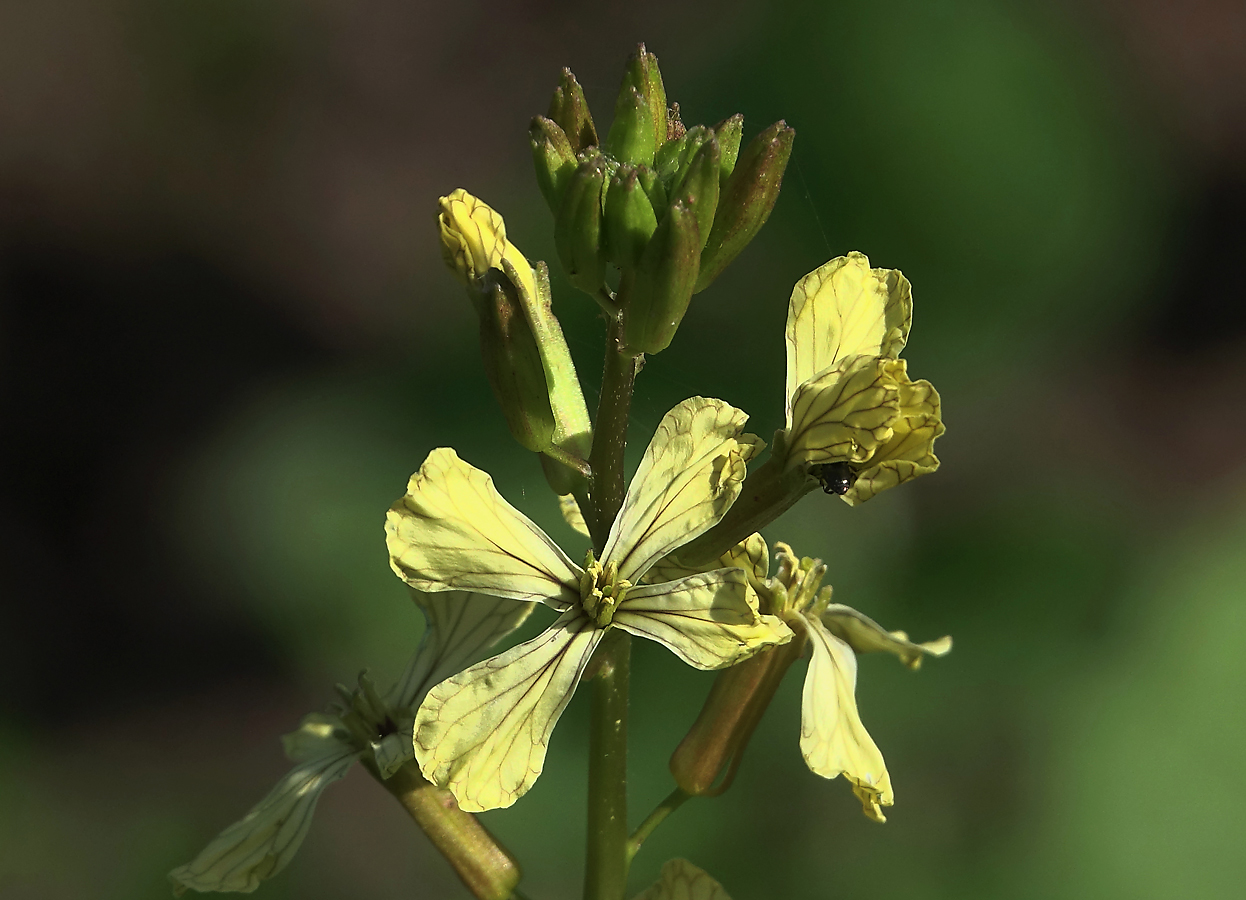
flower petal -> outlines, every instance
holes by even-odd
[[[633,900],[731,900],[721,885],[705,872],[684,859],[673,859],[664,864],[657,882]]]
[[[870,466],[861,470],[852,486],[841,498],[851,506],[864,502],[884,490],[936,470],[940,463],[933,451],[933,442],[946,431],[941,419],[940,396],[928,381],[911,382],[903,379],[899,384],[899,415],[893,423],[891,437],[874,451]]]
[[[482,662],[434,686],[416,715],[415,751],[425,778],[452,791],[462,810],[473,812],[510,806],[532,786],[542,770],[550,734],[573,693],[582,672],[605,632],[578,610],[564,613],[550,628],[536,638]]]
[[[861,722],[855,701],[856,659],[849,645],[829,632],[818,619],[802,616],[812,647],[812,654],[803,689],[800,750],[810,769],[816,774],[829,779],[842,774],[852,783],[867,815],[877,821],[886,821],[879,806],[891,806],[894,799],[889,777],[881,753]]]
[[[559,495],[560,511],[568,525],[575,531],[585,537],[591,536],[582,512],[574,495],[570,494]]]
[[[793,399],[790,428],[786,440],[786,468],[842,461],[857,464],[868,463],[877,449],[892,438],[894,421],[899,417],[899,398],[895,369],[903,374],[904,362],[860,356],[855,356],[842,361],[833,369],[800,386]]]
[[[330,784],[342,778],[361,753],[346,747],[335,753],[305,762],[287,774],[270,793],[241,820],[226,828],[193,860],[169,873],[176,896],[187,890],[249,892],[286,866],[304,839],[321,792]]]
[[[429,594],[412,589],[413,599],[425,616],[427,627],[418,649],[411,659],[404,673],[386,699],[392,707],[414,711],[432,686],[479,660],[489,648],[520,626],[534,609],[533,605],[487,595],[457,591]]]
[[[656,561],[709,529],[720,520],[737,497],[746,472],[745,463],[762,448],[757,436],[741,434],[748,415],[720,400],[695,397],[681,402],[663,417],[630,484],[623,506],[611,529],[602,559],[618,563],[619,577],[636,583]]]
[[[410,480],[407,494],[391,507],[385,524],[392,569],[409,585],[425,592],[464,589],[517,600],[541,601],[560,611],[579,601],[580,570],[542,530],[500,496],[488,474],[462,461],[450,447],[433,450]]]
[[[690,566],[680,562],[678,550],[655,563],[645,575],[644,582],[655,583],[679,580],[690,575],[718,568],[742,568],[749,577],[749,584],[755,588],[767,577],[769,569],[769,554],[767,545],[760,533],[754,533],[729,549],[715,561],[701,566]]]
[[[300,763],[333,755],[345,749],[353,749],[349,732],[338,716],[319,712],[305,715],[296,730],[282,736],[281,740],[285,754],[292,762]]]
[[[832,634],[849,644],[856,653],[883,651],[892,653],[898,657],[905,666],[915,670],[919,668],[924,655],[939,657],[946,655],[952,649],[952,638],[948,635],[932,642],[916,643],[909,641],[906,633],[902,631],[889,632],[876,622],[858,611],[842,604],[830,604],[821,615],[821,621]]]
[[[799,386],[853,355],[897,357],[907,340],[912,314],[911,286],[899,270],[871,269],[868,258],[856,251],[828,262],[799,281],[791,294],[786,331],[787,355],[787,426],[791,428],[793,398]]]
[[[690,665],[702,669],[716,669],[732,665],[769,646],[785,643],[792,638],[792,631],[777,617],[759,615],[756,597],[749,586],[746,573],[738,568],[725,568],[690,576],[679,581],[631,588],[614,613],[612,624],[632,634],[661,643]]]

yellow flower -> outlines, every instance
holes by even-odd
[[[944,432],[938,394],[927,381],[910,381],[903,361],[897,359],[907,340],[913,313],[909,281],[897,270],[871,269],[867,257],[857,252],[828,262],[798,282],[791,297],[787,325],[786,427],[780,440],[785,470],[801,467],[852,506],[883,490],[935,470],[939,463],[933,452],[933,441]]]
[[[479,658],[485,650],[523,623],[531,609],[493,597],[457,592],[433,595],[412,593],[428,624],[420,646],[399,681],[384,698],[378,697],[365,677],[361,677],[361,689],[338,714],[313,713],[305,717],[298,730],[283,737],[284,752],[297,765],[241,820],[229,826],[189,863],[169,872],[176,896],[186,891],[249,892],[287,865],[303,841],[323,789],[342,778],[356,761],[365,760],[385,779],[413,756],[411,735],[414,711],[431,686]]]
[[[856,653],[883,651],[894,653],[908,668],[917,669],[924,655],[942,656],[952,649],[950,636],[928,643],[911,643],[904,632],[890,632],[851,607],[831,603],[831,587],[820,587],[827,568],[818,560],[796,557],[786,543],[776,543],[777,573],[767,579],[769,552],[760,534],[754,534],[721,557],[721,564],[740,566],[761,599],[761,611],[777,616],[792,628],[801,644],[807,640],[812,652],[803,690],[800,750],[812,772],[830,780],[841,774],[851,783],[867,815],[878,822],[886,821],[880,807],[893,805],[894,793],[882,755],[860,719],[855,700]],[[722,747],[738,757],[741,736],[704,734],[677,750],[671,764],[678,780],[682,771],[692,774],[699,760],[680,759],[680,753],[703,753],[706,746]],[[732,709],[744,699],[712,695],[707,707],[722,711],[735,728]],[[690,570],[667,559],[654,568],[650,577],[673,578]],[[773,658],[785,668],[794,656],[787,653]],[[705,728],[713,729],[716,716],[703,713]],[[749,662],[760,662],[766,653]],[[778,686],[774,680],[768,690]]]
[[[501,216],[483,201],[460,188],[439,199],[438,221],[443,257],[447,265],[463,283],[472,286],[481,283],[490,269],[502,269],[503,258],[511,262],[519,273],[521,288],[531,297],[538,296],[531,266],[520,251],[507,239],[504,222]]]
[[[501,498],[488,475],[464,462],[448,447],[432,451],[387,517],[387,540],[393,569],[410,585],[425,592],[462,588],[514,600],[545,603],[561,615],[543,634],[451,677],[433,688],[415,715],[415,755],[426,778],[451,790],[464,810],[475,811],[509,806],[530,788],[542,770],[548,739],[594,651],[611,627],[657,641],[695,668],[712,669],[728,666],[766,646],[791,640],[792,632],[776,618],[759,616],[756,597],[740,569],[723,568],[657,584],[638,584],[655,562],[716,524],[739,493],[746,462],[760,447],[756,437],[741,433],[747,416],[722,401],[696,397],[680,403],[663,418],[631,483],[599,562],[590,555],[584,567],[575,564],[541,529]]]

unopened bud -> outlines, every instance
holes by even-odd
[[[539,347],[524,311],[518,288],[511,280],[496,270],[479,304],[481,346],[485,372],[513,436],[526,449],[537,452],[547,449],[553,441],[555,423]]]
[[[679,200],[672,204],[651,238],[637,266],[626,297],[626,344],[630,350],[651,354],[659,352],[669,346],[687,309],[697,276],[701,243],[695,208]]]
[[[450,194],[439,199],[438,223],[443,257],[447,265],[464,285],[480,283],[489,269],[497,266],[505,250],[506,240],[503,220],[492,208],[462,189],[457,189]]]
[[[605,222],[607,258],[621,269],[634,267],[639,261],[645,248],[657,227],[657,218],[649,198],[641,186],[637,171],[630,167],[623,167],[611,180],[606,196],[604,216]]]
[[[773,698],[786,671],[802,652],[805,639],[801,628],[792,641],[757,654],[719,673],[697,719],[670,759],[670,769],[680,790],[695,796],[717,796],[729,787],[753,732]]]
[[[702,144],[712,135],[712,131],[704,126],[694,126],[678,138],[665,144],[655,156],[654,167],[663,181],[672,187],[680,182]]]
[[[712,133],[705,140],[687,168],[681,180],[672,192],[673,198],[690,206],[696,215],[702,247],[708,239],[713,225],[720,194],[720,148]]]
[[[578,162],[565,132],[553,120],[538,116],[533,119],[530,129],[530,140],[538,184],[551,210],[557,212],[567,184],[578,166]]]
[[[551,101],[547,117],[562,129],[568,139],[574,153],[578,154],[587,148],[598,145],[598,136],[586,101],[581,86],[569,69],[564,68],[561,73],[560,82]]]
[[[781,120],[758,135],[741,153],[735,167],[722,190],[713,227],[702,254],[700,274],[696,286],[698,292],[707,287],[748,244],[766,221],[778,196],[794,138],[794,131]]]
[[[732,173],[738,159],[743,129],[743,114],[736,114],[724,120],[714,127],[714,133],[720,147],[720,183],[724,186]]]
[[[629,58],[625,75],[625,81],[637,89],[644,98],[648,106],[653,125],[655,150],[667,141],[668,124],[667,98],[656,56],[646,50],[645,45],[641,43]]]
[[[616,102],[612,124],[606,140],[605,150],[619,162],[648,165],[653,162],[656,143],[652,116],[648,102],[642,93],[625,78]]]
[[[601,244],[603,197],[606,185],[606,165],[604,157],[598,152],[590,150],[570,178],[555,219],[554,240],[560,259],[572,284],[589,294],[595,294],[604,282],[606,270],[606,260]]]

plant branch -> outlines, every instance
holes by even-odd
[[[628,840],[627,847],[627,859],[629,864],[649,836],[666,818],[692,796],[677,788],[658,805],[632,834]]]

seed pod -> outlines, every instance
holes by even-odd
[[[778,196],[783,176],[791,151],[795,132],[781,120],[757,136],[743,151],[720,196],[717,214],[701,258],[700,273],[695,290],[699,292],[707,287],[747,245],[766,221]]]
[[[607,190],[604,214],[607,258],[621,269],[634,267],[638,263],[645,248],[657,227],[657,220],[652,204],[640,183],[637,171],[633,168],[625,166],[613,177]]]
[[[726,182],[734,169],[738,158],[742,136],[743,122],[743,114],[737,114],[726,119],[714,126],[714,133],[720,147],[721,156],[720,169],[720,183],[725,186]]]
[[[552,119],[539,116],[533,119],[530,129],[530,140],[538,184],[551,210],[557,212],[567,184],[577,167],[578,163],[566,134]]]
[[[675,201],[659,224],[642,255],[629,288],[626,292],[626,344],[630,350],[651,354],[659,352],[669,346],[687,309],[698,273],[701,242],[695,210],[685,202]]]
[[[599,145],[598,137],[591,115],[581,87],[575,77],[568,68],[564,68],[561,73],[559,86],[555,91],[548,113],[548,118],[557,124],[565,133],[574,153],[578,154],[589,147]]]
[[[708,239],[714,220],[720,192],[719,174],[720,170],[720,152],[717,140],[710,134],[692,160],[680,182],[672,193],[673,200],[687,203],[695,211],[702,244]]]
[[[601,152],[590,150],[571,177],[555,218],[555,244],[561,261],[573,286],[593,295],[605,281],[606,261],[601,242],[604,191],[606,186],[606,164]]]

